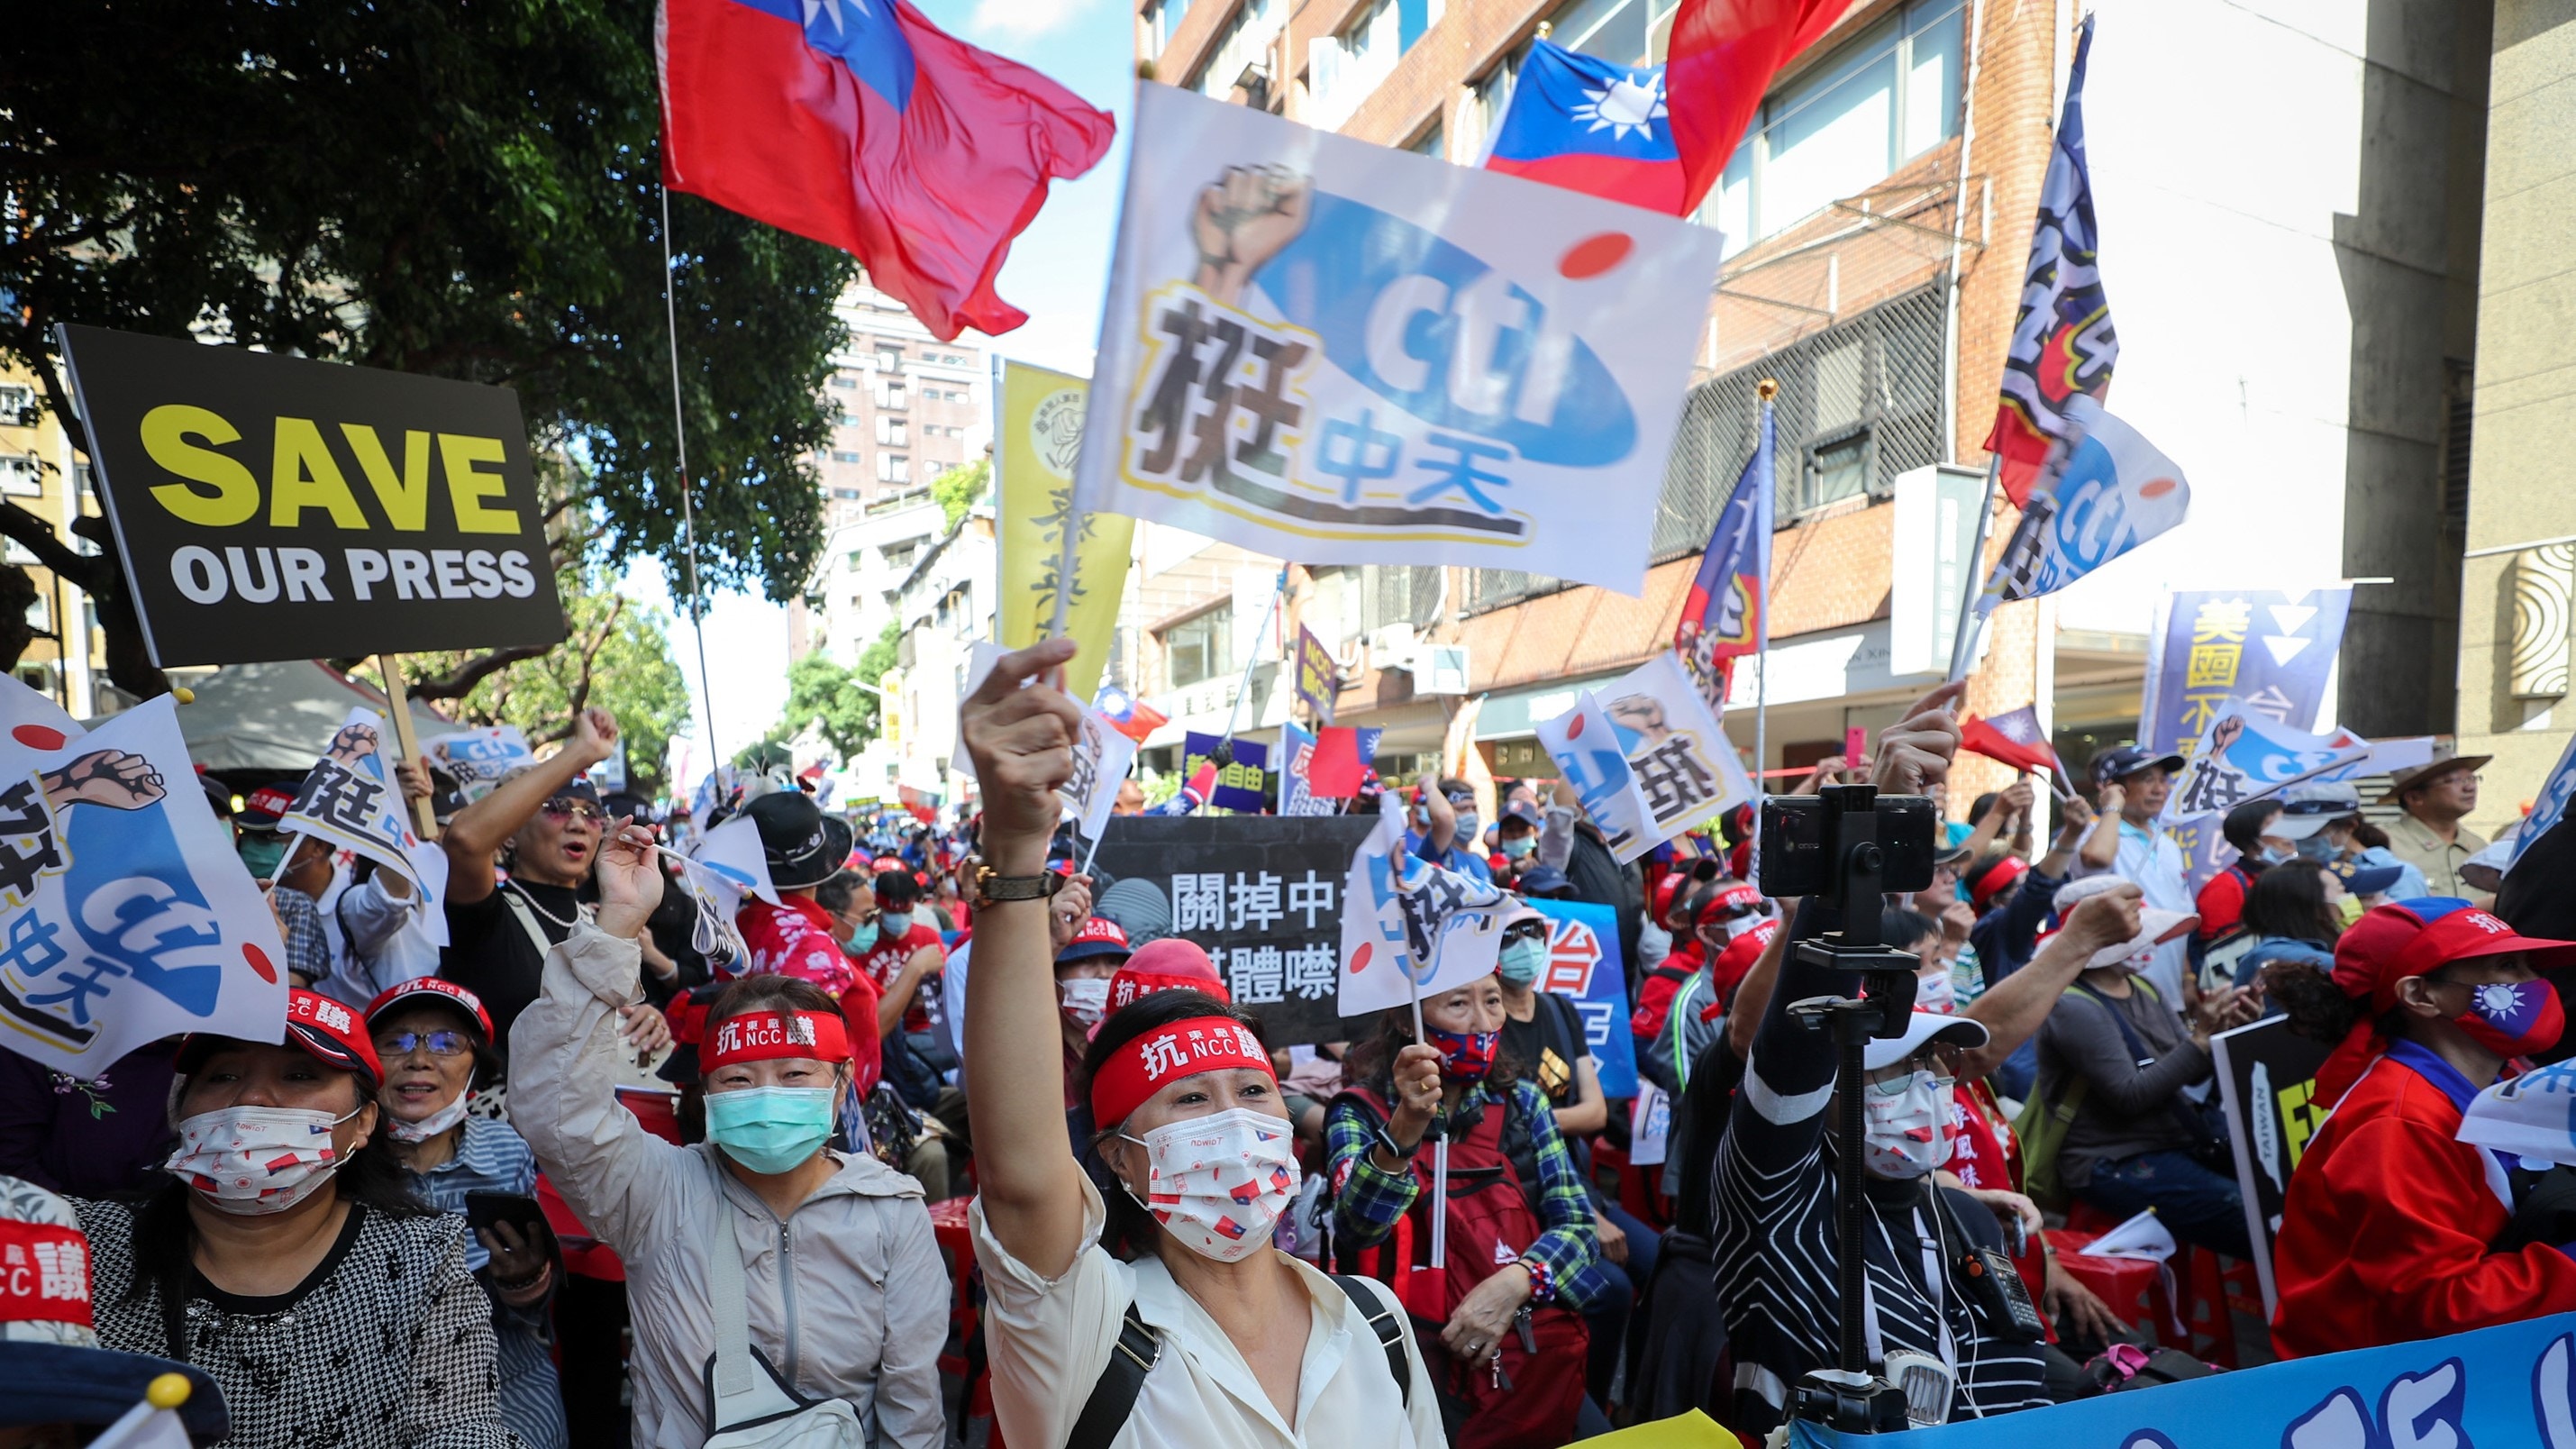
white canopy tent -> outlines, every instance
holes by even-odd
[[[385,714],[389,705],[381,692],[316,660],[224,665],[211,674],[177,679],[194,693],[194,701],[178,706],[177,718],[193,759],[208,770],[301,773],[317,760],[352,707],[364,706]],[[414,700],[409,708],[417,737],[427,739],[459,728]]]

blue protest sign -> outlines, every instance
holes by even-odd
[[[2572,739],[2552,771],[2515,837],[2512,858],[2507,867],[2508,873],[2530,846],[2565,818],[2571,797],[2576,797],[2576,737]]]
[[[1207,803],[1213,808],[1259,814],[1267,809],[1263,789],[1267,760],[1267,745],[1238,738],[1231,742],[1231,762],[1217,770],[1215,787]],[[1219,737],[1192,731],[1185,733],[1183,779],[1193,778],[1219,744]]]
[[[1793,1423],[1790,1443],[1798,1449],[1864,1444],[1873,1449],[2014,1449],[2039,1442],[2127,1449],[2214,1449],[2218,1446],[2278,1446],[2282,1449],[2384,1449],[2393,1445],[2535,1445],[2550,1449],[2576,1449],[2576,1314],[2560,1314],[2448,1337],[2289,1361],[2131,1393],[2108,1395],[2028,1412],[1901,1433],[1847,1438],[1806,1422]]]
[[[2152,636],[2139,738],[2151,754],[2191,753],[2223,702],[2232,694],[2275,722],[2303,731],[2315,729],[2350,607],[2350,586],[2292,592],[2276,590],[2177,591],[2170,595],[2159,630]]]
[[[1606,1097],[1616,1099],[1636,1096],[1637,1084],[1633,1040],[1626,1026],[1629,1014],[1615,909],[1610,906],[1578,902],[1534,899],[1528,903],[1551,920],[1550,956],[1538,985],[1573,999],[1583,1020],[1588,1045]]]

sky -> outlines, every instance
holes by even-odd
[[[1104,160],[1082,178],[1056,182],[1046,205],[1014,245],[997,285],[1001,296],[1031,314],[1028,324],[998,339],[968,335],[1004,357],[1087,375],[1094,348],[1125,169],[1134,72],[1131,9],[1120,0],[915,0],[931,21],[961,39],[1038,69],[1118,119],[1118,138]],[[756,594],[718,594],[711,603],[704,639],[708,678],[715,694],[712,749],[695,632],[675,605],[659,563],[648,559],[631,564],[623,586],[631,600],[661,608],[672,619],[671,644],[690,686],[694,722],[688,734],[672,743],[671,762],[691,789],[717,757],[727,758],[776,724],[784,704],[789,654],[786,611]]]

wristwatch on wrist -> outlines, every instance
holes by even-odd
[[[1421,1138],[1410,1146],[1401,1146],[1392,1138],[1389,1125],[1381,1125],[1375,1135],[1376,1144],[1382,1148],[1394,1159],[1400,1161],[1410,1161],[1421,1148]]]
[[[974,862],[970,906],[979,910],[1001,902],[1049,899],[1062,888],[1068,877],[1052,871],[1043,871],[1034,875],[1008,876],[999,874],[989,865],[979,860]]]

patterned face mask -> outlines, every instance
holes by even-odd
[[[1148,1189],[1143,1204],[1165,1230],[1190,1249],[1220,1262],[1238,1262],[1269,1245],[1277,1221],[1299,1194],[1300,1176],[1290,1124],[1284,1119],[1248,1109],[1237,1109],[1167,1124],[1131,1140],[1146,1149],[1149,1161]]]
[[[1482,1081],[1490,1074],[1498,1051],[1499,1031],[1464,1034],[1426,1026],[1427,1044],[1437,1047],[1443,1054],[1443,1073],[1452,1080],[1466,1082]]]
[[[335,1127],[352,1119],[363,1107],[337,1118],[325,1110],[240,1106],[190,1116],[179,1123],[180,1146],[164,1164],[166,1170],[186,1181],[217,1210],[240,1215],[264,1215],[288,1210],[327,1184],[341,1163],[332,1138]]]
[[[1933,1071],[1917,1070],[1905,1079],[1864,1087],[1864,1167],[1873,1176],[1901,1180],[1921,1178],[1947,1162],[1952,1152],[1946,1129],[1951,1090]]]

